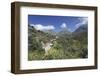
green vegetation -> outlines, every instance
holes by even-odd
[[[28,35],[28,60],[45,60],[60,59],[70,59],[83,58],[87,58],[88,56],[88,52],[87,45],[88,47],[87,38],[87,32],[81,32],[76,34],[72,33],[73,34],[67,34],[67,33],[60,35],[62,34],[58,35],[53,35],[49,33],[41,32],[43,31],[37,31],[34,27],[30,26],[29,25],[28,31],[29,29],[28,33],[29,37]],[[43,47],[41,42],[45,43],[44,44],[48,42],[51,42],[53,44],[50,49],[49,49],[47,53],[45,53],[45,49]],[[55,37],[58,36],[58,38]],[[53,40],[54,39],[56,40]],[[54,41],[51,41],[52,40]]]

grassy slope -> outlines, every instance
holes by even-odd
[[[41,32],[42,31],[31,30],[30,34],[31,32],[30,42],[32,45],[33,46],[29,47],[28,56],[28,60],[46,60],[50,59],[48,60],[55,59],[70,59],[83,58],[87,58],[87,50],[88,52],[87,47],[87,34],[86,32],[78,34],[74,36],[70,36],[69,34],[69,36],[65,35],[61,36],[52,43],[54,44],[47,54],[45,54],[44,50],[41,46],[40,40],[41,41],[47,42],[49,41],[54,38],[55,38],[54,36]]]

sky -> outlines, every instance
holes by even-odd
[[[57,32],[61,31],[61,29],[65,29],[71,32],[75,31],[75,29],[76,29],[82,25],[85,24],[87,24],[88,20],[88,18],[86,17],[81,17],[67,16],[58,16],[44,15],[28,15],[28,24],[35,27],[35,29],[43,31],[41,30],[53,30]]]

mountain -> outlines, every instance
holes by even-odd
[[[75,34],[76,33],[87,32],[88,28],[87,24],[83,24],[85,25],[82,25],[73,32]]]
[[[58,32],[57,32],[53,30],[37,30],[33,27],[35,26],[30,26],[29,24],[28,29],[28,47],[29,53],[28,57],[29,55],[29,60],[43,60],[47,59],[45,60],[50,59],[65,59],[80,58],[87,58],[88,56],[88,48],[87,44],[88,46],[87,30],[87,25],[83,25],[78,28],[73,32],[71,32],[66,28],[67,29],[63,28]],[[47,43],[51,43],[53,44],[47,55],[45,53],[45,49],[43,47],[42,43],[47,44]]]
[[[43,30],[44,33],[47,33],[51,35],[56,35],[58,33],[53,30]]]
[[[71,34],[71,32],[67,30],[62,30],[58,33],[65,35],[66,34],[70,35],[68,34]]]
[[[88,26],[89,25],[85,24],[83,25],[82,25],[73,32],[72,35],[74,39],[79,40],[79,41],[87,44],[88,40],[87,42],[88,38]]]
[[[67,29],[60,29],[62,30],[58,32],[57,35],[60,36],[67,36],[71,35],[71,32]]]
[[[37,30],[33,27],[35,26],[32,26],[28,25],[28,34],[29,44],[33,42],[31,41],[39,41],[37,42],[42,41],[47,42],[56,37],[53,35],[53,33],[54,32],[48,31],[48,34],[45,30],[45,32],[40,30]],[[52,33],[52,34],[51,34],[51,33]]]

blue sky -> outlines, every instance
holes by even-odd
[[[86,17],[80,17],[66,16],[53,16],[49,15],[51,16],[47,15],[49,16],[45,15],[28,15],[28,25],[29,23],[32,27],[33,26],[38,30],[47,30],[45,29],[49,30],[53,30],[57,32],[57,31],[61,31],[62,28],[66,28],[68,30],[72,32],[76,29],[83,24],[86,24],[88,20],[88,18]]]

